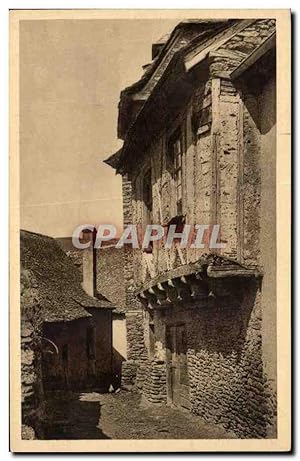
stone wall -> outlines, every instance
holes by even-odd
[[[128,349],[127,347],[128,358],[131,360],[143,360],[145,354],[144,335],[144,331],[143,326],[144,322],[143,311],[134,312],[130,311],[132,312],[127,312],[126,318]]]
[[[137,361],[135,360],[128,360],[122,363],[122,371],[121,384],[122,388],[126,389],[127,390],[131,390],[135,385],[138,366],[139,365]]]
[[[122,363],[122,372],[121,383],[122,387],[128,389],[136,384],[136,379],[137,371],[141,363],[147,358],[147,354],[144,342],[144,330],[143,313],[141,305],[134,294],[137,287],[134,276],[136,268],[135,265],[135,255],[131,247],[124,246],[124,264],[123,268],[125,293],[126,336],[127,348],[127,360]],[[133,220],[133,209],[132,182],[127,176],[123,176],[122,181],[123,203],[123,218],[124,226],[132,224]],[[135,220],[138,225],[141,222]]]
[[[126,293],[125,297],[126,301],[126,309],[132,310],[134,309],[141,310],[141,306],[135,295],[135,291],[137,287],[137,281],[135,278],[136,269],[135,252],[130,245],[124,247],[124,281]],[[140,226],[142,222],[142,215],[137,214],[135,204],[139,199],[139,198],[133,195],[133,191],[132,180],[125,176],[123,176],[122,181],[123,209],[123,222],[125,226],[135,223]]]
[[[148,356],[144,340],[144,313],[140,310],[136,310],[134,311],[126,311],[126,321],[127,343],[127,361],[122,363],[122,387],[127,388],[136,384],[137,369],[144,363]],[[141,374],[139,379],[142,379]]]
[[[167,384],[166,367],[166,363],[159,359],[154,358],[151,360],[147,361],[143,370],[142,368],[143,382],[142,387],[143,395],[148,402],[155,404],[167,404]]]
[[[104,247],[96,250],[96,288],[98,293],[106,297],[112,304],[118,308],[124,308],[126,303],[124,298],[126,297],[124,279],[124,253],[123,249],[117,249],[113,247]]]
[[[21,391],[22,413],[22,439],[28,439],[41,438],[43,435],[42,427],[44,414],[44,391],[42,382],[41,353],[42,344],[41,331],[42,320],[39,295],[37,282],[30,272],[21,267],[21,275],[20,280],[21,284]]]
[[[276,413],[276,403],[267,383],[263,366],[261,326],[262,317],[260,301],[260,288],[258,282],[247,282],[242,300],[232,298],[226,302],[217,303],[213,308],[204,304],[193,306],[174,306],[164,313],[157,311],[154,316],[157,354],[159,362],[158,368],[153,367],[148,371],[143,390],[148,401],[164,402],[166,378],[165,372],[166,348],[166,325],[185,324],[187,334],[187,355],[191,411],[210,422],[222,424],[226,429],[234,431],[241,438],[265,437],[270,433],[269,428]]]
[[[29,439],[40,438],[42,434],[43,408],[43,397],[44,395],[42,383],[41,356],[41,344],[36,332],[31,323],[23,319],[21,323],[21,390],[22,412],[22,439]]]

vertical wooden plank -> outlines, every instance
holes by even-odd
[[[238,128],[238,176],[237,199],[238,222],[237,231],[237,237],[238,241],[237,243],[238,259],[240,262],[244,262],[244,208],[243,185],[244,181],[243,177],[244,173],[244,150],[243,127],[243,103],[242,98],[239,92],[239,105]]]
[[[219,149],[220,139],[219,141],[220,133],[220,78],[214,78],[211,83],[212,105],[212,124],[211,128],[212,146],[211,158],[212,174],[211,202],[211,224],[220,224],[219,201],[220,188],[218,170],[218,163]]]

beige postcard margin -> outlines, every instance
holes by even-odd
[[[183,10],[87,10],[14,10],[10,12],[10,190],[10,450],[14,452],[174,452],[267,451],[289,451],[291,447],[291,285],[291,255],[290,251],[291,233],[291,51],[291,13],[289,9],[265,10],[261,9]],[[20,338],[20,302],[19,231],[20,227],[19,170],[19,24],[20,20],[83,19],[103,19],[168,18],[172,19],[201,18],[275,18],[277,23],[277,174],[276,182],[277,196],[277,339],[278,413],[278,439],[176,440],[75,440],[70,441],[40,440],[21,440]]]

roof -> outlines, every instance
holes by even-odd
[[[23,291],[32,292],[35,304],[39,306],[40,310],[40,315],[43,321],[53,322],[58,321],[68,321],[91,316],[87,308],[113,309],[112,305],[109,301],[96,299],[91,297],[85,292],[81,286],[81,276],[72,262],[53,238],[39,234],[21,230],[20,238],[21,283]],[[32,301],[28,296],[21,296],[21,309],[30,308]]]
[[[254,65],[260,62],[261,58],[265,56],[271,51],[275,54],[276,40],[276,29],[271,34],[271,35],[266,38],[253,52],[242,61],[239,65],[231,74],[231,79],[235,80],[241,76],[246,71]],[[259,70],[263,73],[264,68]]]
[[[194,91],[192,73],[196,82],[207,79],[207,75],[230,79],[236,68],[245,62],[268,38],[275,30],[275,19],[230,19],[226,20],[190,20],[184,21],[177,25],[165,43],[160,45],[160,51],[139,81],[122,91],[119,105],[118,128],[118,137],[125,140],[122,149],[104,161],[122,174],[130,172],[130,168],[135,168],[137,157],[148,148],[154,138],[165,128],[168,121],[178,115],[182,107],[190,98]],[[201,77],[197,73],[202,69]],[[265,45],[261,48],[265,53]]]
[[[165,34],[152,44],[152,60],[158,56],[162,49],[165,44],[169,40],[171,33],[170,31],[169,33]]]
[[[121,157],[122,152],[122,148],[121,148],[113,154],[108,158],[104,160],[104,164],[105,163],[115,169],[117,169],[118,164]]]
[[[175,27],[171,33],[161,39],[158,44],[159,48],[159,53],[155,57],[152,62],[147,68],[145,72],[139,80],[126,88],[121,93],[119,106],[118,129],[118,137],[124,139],[126,133],[131,123],[128,120],[128,112],[133,120],[144,105],[139,102],[146,99],[153,89],[153,85],[158,81],[161,75],[178,53],[189,47],[195,40],[205,40],[218,32],[229,24],[234,20],[197,20],[195,19],[182,21]],[[133,103],[132,95],[140,91],[144,92],[140,96],[139,100],[137,98]],[[135,109],[133,105],[138,106]]]

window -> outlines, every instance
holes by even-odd
[[[170,138],[168,145],[168,157],[169,169],[171,170],[174,181],[175,189],[176,203],[177,215],[182,215],[182,167],[183,145],[181,131],[179,128]]]

